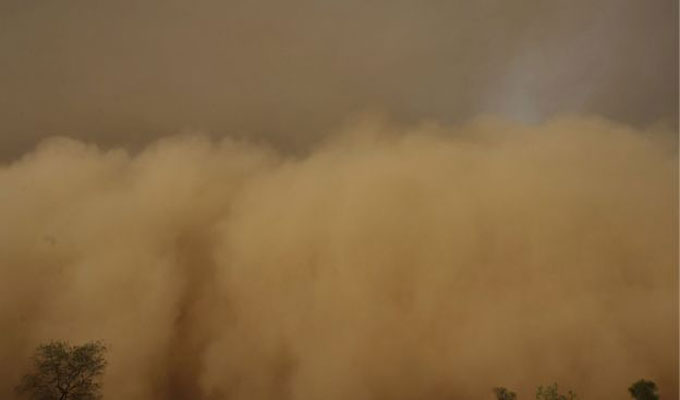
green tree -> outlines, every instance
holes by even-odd
[[[658,400],[657,387],[653,381],[649,381],[642,379],[630,385],[628,390],[632,397],[637,400]]]
[[[540,385],[537,389],[536,396],[536,400],[577,400],[576,394],[570,390],[568,391],[566,395],[559,393],[557,383],[552,383],[554,384],[544,387]]]
[[[516,393],[513,392],[503,387],[495,387],[493,390],[497,400],[516,400]]]
[[[80,346],[61,341],[55,341],[38,346],[33,357],[33,371],[23,376],[21,383],[16,388],[17,392],[26,395],[33,400],[95,400],[101,398],[100,390],[101,386],[100,380],[106,366],[104,355],[107,349],[105,345],[98,341],[86,343]]]

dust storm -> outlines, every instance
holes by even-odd
[[[657,381],[663,398],[671,398],[678,384],[677,343],[677,154],[672,132],[637,128],[596,117],[573,116],[530,124],[494,117],[479,117],[460,124],[404,124],[373,117],[349,123],[303,154],[291,154],[261,142],[191,133],[158,139],[137,152],[66,138],[48,138],[17,160],[0,168],[0,360],[0,393],[11,393],[37,344],[54,338],[79,342],[100,338],[111,346],[103,388],[105,398],[150,399],[486,399],[496,384],[514,388],[522,396],[531,396],[536,384],[557,381],[590,399],[624,395],[625,385],[642,376]]]

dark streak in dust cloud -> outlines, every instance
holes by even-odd
[[[199,378],[203,371],[203,355],[212,338],[210,319],[205,319],[205,315],[228,312],[228,306],[216,310],[218,300],[214,278],[217,266],[212,258],[214,241],[207,232],[190,232],[178,238],[176,246],[178,262],[182,276],[183,291],[178,298],[176,319],[173,325],[173,334],[168,345],[167,374],[158,384],[157,392],[160,398],[175,400],[187,400],[204,398],[199,385]]]

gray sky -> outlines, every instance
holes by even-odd
[[[674,0],[464,1],[183,1],[0,0],[0,159],[14,159],[46,136],[66,135],[108,145],[136,146],[158,136],[173,134],[189,129],[268,140],[284,148],[305,148],[353,114],[371,109],[385,112],[398,120],[436,119],[447,123],[482,113],[499,113],[531,122],[559,113],[590,113],[641,126],[664,120],[677,126],[678,92],[678,7]]]

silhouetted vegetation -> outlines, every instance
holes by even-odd
[[[101,378],[107,364],[105,357],[107,347],[99,341],[89,342],[82,345],[73,345],[63,341],[53,341],[39,346],[33,356],[33,370],[25,375],[15,390],[20,394],[25,395],[34,400],[97,400],[101,398]],[[628,389],[632,398],[636,400],[659,400],[656,384],[652,381],[642,379],[633,383]],[[539,386],[536,391],[536,400],[578,400],[577,395],[569,389],[565,394],[560,393],[557,383],[546,386]],[[517,400],[517,394],[504,387],[494,387],[493,390],[496,400]]]
[[[513,392],[503,387],[497,387],[493,389],[493,390],[497,400],[516,400],[516,393]]]
[[[628,391],[635,400],[659,400],[656,383],[642,379],[629,386]],[[536,393],[536,400],[577,400],[578,396],[574,392],[570,390],[564,395],[559,392],[557,382],[547,386],[538,386]],[[516,394],[505,387],[495,387],[493,391],[497,400],[517,400]]]
[[[558,386],[556,382],[551,385],[547,386],[538,386],[536,394],[536,400],[576,400],[577,398],[576,394],[570,390],[568,391],[566,395],[559,393]]]
[[[100,379],[106,366],[104,355],[107,349],[101,342],[90,342],[79,346],[60,341],[55,341],[38,346],[33,357],[33,371],[25,375],[16,390],[34,400],[95,400],[101,398],[100,390],[101,386]]]
[[[657,387],[653,381],[649,381],[642,379],[632,384],[630,388],[628,389],[630,394],[634,399],[639,400],[658,400]]]

